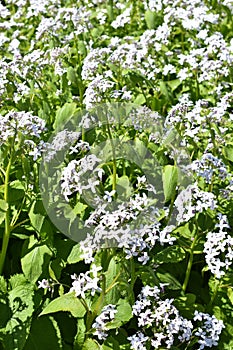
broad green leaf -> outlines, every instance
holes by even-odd
[[[98,343],[98,342],[92,339],[87,339],[84,344],[82,350],[100,350],[101,348],[101,347]]]
[[[48,314],[57,312],[62,311],[70,312],[74,317],[80,317],[80,318],[84,316],[86,312],[85,308],[79,299],[76,297],[74,292],[66,294],[65,294],[51,301],[44,309],[41,313],[40,316]]]
[[[70,66],[70,67],[67,68],[67,79],[73,83],[76,83],[77,81],[77,79],[76,72],[74,68]]]
[[[80,202],[78,202],[73,209],[73,211],[76,215],[81,214],[83,213],[88,206]]]
[[[177,183],[178,181],[178,171],[176,166],[174,165],[165,165],[163,169],[162,179],[163,183],[163,188],[164,192],[165,202],[167,202],[169,201],[175,196]]]
[[[24,183],[18,180],[14,180],[16,181],[12,181],[9,186],[9,197],[8,199],[10,203],[13,203],[23,198],[25,194],[25,188],[23,184]]]
[[[102,350],[109,350],[120,349],[120,347],[118,341],[112,337],[108,337],[106,341],[102,346]]]
[[[12,286],[15,285],[16,287],[9,291],[7,299],[10,311],[10,317],[6,324],[4,331],[3,337],[4,345],[4,349],[9,350],[15,349],[20,350],[24,349],[25,342],[29,334],[31,325],[32,317],[34,310],[34,286],[29,283],[25,283],[25,279],[21,279],[22,275],[17,275],[11,282]],[[19,285],[21,280],[23,284]]]
[[[24,250],[24,254],[22,258],[21,259],[21,263],[23,272],[27,279],[33,283],[35,283],[38,279],[42,273],[44,265],[48,265],[49,257],[53,255],[51,251],[46,244],[42,244],[37,241],[33,236],[29,236],[31,237],[25,242],[26,246]]]
[[[81,245],[77,244],[75,245],[74,245],[67,259],[68,264],[74,264],[78,262],[83,260],[83,256],[82,258],[83,252],[81,250],[80,246]]]
[[[151,11],[152,10],[147,10],[145,13],[145,18],[146,24],[148,29],[155,29],[156,24],[155,19],[156,21],[156,13]]]
[[[166,263],[175,263],[183,260],[184,259],[186,254],[185,253],[184,249],[183,249],[179,246],[170,246],[166,248],[156,254],[154,258],[154,262],[159,264]]]
[[[228,145],[224,147],[223,152],[224,156],[229,160],[232,162],[233,162],[233,147],[232,145]]]
[[[108,304],[116,304],[120,296],[119,290],[117,285],[114,285],[115,278],[119,272],[120,270],[120,265],[116,258],[114,256],[110,261],[107,272],[105,273],[106,279],[106,289],[110,288],[109,292],[106,294],[105,299],[105,303]]]
[[[63,350],[64,348],[62,342],[62,336],[56,321],[50,316],[43,316],[42,318],[38,318],[33,321],[29,336],[23,350],[42,350],[40,349],[49,350]]]
[[[227,290],[227,294],[230,301],[233,306],[233,291],[232,287],[229,287]]]
[[[118,197],[118,198],[122,198],[127,199],[132,193],[132,186],[130,182],[128,177],[125,175],[122,176],[117,178],[116,189]]]
[[[76,103],[72,102],[73,103],[67,103],[65,104],[56,112],[55,121],[53,125],[54,129],[57,130],[62,129],[64,126],[69,120],[73,115],[76,109]]]
[[[157,272],[156,274],[160,281],[160,282],[164,283],[168,283],[168,288],[174,290],[178,290],[182,289],[182,287],[178,280],[173,276],[169,273],[164,271],[163,273]]]
[[[85,334],[86,330],[85,321],[83,318],[79,318],[78,320],[77,318],[77,333],[74,342],[73,350],[82,350],[83,344],[85,340]]]
[[[175,79],[175,80],[168,81],[166,82],[169,86],[171,88],[172,92],[178,87],[181,85],[181,81],[179,79]]]
[[[192,318],[194,312],[196,308],[196,303],[195,305],[196,299],[196,294],[186,293],[186,295],[181,297],[176,298],[173,303],[178,309],[182,314],[185,317],[189,319]]]
[[[145,285],[150,285],[152,286],[156,284],[156,286],[159,282],[158,278],[156,277],[154,269],[149,266],[140,266],[138,269],[138,278],[140,278],[144,286]]]
[[[1,199],[0,200],[0,224],[4,221],[6,212],[8,208],[8,204],[5,200]]]
[[[43,204],[41,200],[36,200],[38,201],[34,201],[31,207],[28,216],[29,214],[30,221],[33,228],[38,232],[40,232],[44,222],[46,215],[47,215],[44,208]]]
[[[166,84],[166,82],[162,81],[160,81],[160,89],[163,95],[164,95],[167,100],[168,100],[172,98],[171,94]]]
[[[134,104],[142,105],[143,104],[146,102],[145,96],[143,94],[139,94],[139,96],[138,94],[134,101]]]
[[[120,299],[117,304],[118,304],[117,309],[117,313],[116,313],[113,321],[109,323],[106,327],[109,329],[119,328],[121,326],[125,323],[127,323],[132,317],[132,309],[130,305],[126,300],[122,299]]]
[[[19,286],[21,286],[27,284],[28,284],[28,282],[24,275],[22,274],[17,274],[10,276],[8,283],[11,289],[13,289]]]
[[[78,49],[81,54],[85,56],[86,56],[87,52],[86,42],[85,44],[82,40],[78,40]]]
[[[124,323],[129,321],[132,317],[132,309],[129,303],[124,299],[120,299],[117,304],[117,312],[115,316],[115,319],[119,320]]]

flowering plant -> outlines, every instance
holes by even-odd
[[[119,0],[55,1],[11,0],[0,3],[0,242],[0,350],[73,349],[118,349],[123,350],[232,348],[233,294],[232,290],[233,234],[233,204],[232,81],[233,44],[232,18],[233,4],[231,0],[182,1],[161,0]]]

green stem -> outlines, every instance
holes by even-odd
[[[113,158],[113,175],[112,190],[116,191],[116,186],[117,172],[116,155],[114,144],[110,128],[108,120],[107,121],[107,129],[109,136],[112,150]]]
[[[3,270],[6,257],[7,249],[8,247],[11,230],[10,221],[10,214],[9,195],[9,184],[10,172],[12,164],[13,158],[13,151],[11,148],[11,153],[10,157],[5,174],[5,179],[4,198],[5,202],[9,205],[6,211],[5,218],[5,232],[3,238],[2,246],[2,250],[0,256],[0,275],[2,275]]]
[[[192,243],[190,249],[190,254],[188,263],[186,271],[185,278],[182,288],[182,289],[185,294],[189,280],[192,267],[193,262],[194,250],[196,242],[199,236],[195,235]]]

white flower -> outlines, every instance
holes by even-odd
[[[114,190],[110,191],[112,192],[106,191],[104,191],[104,194],[103,199],[109,201],[107,202],[112,202],[113,198],[114,194],[115,196],[116,191]]]
[[[223,328],[225,328],[225,327],[222,320],[218,320],[214,315],[211,316],[208,314],[196,311],[195,312],[194,317],[194,321],[199,321],[200,325],[194,335],[198,337],[198,342],[200,346],[198,350],[201,350],[205,348],[203,347],[209,347],[216,346],[218,345],[219,335],[220,335]]]
[[[72,282],[72,286],[70,290],[70,292],[74,291],[76,296],[76,297],[80,296],[85,299],[85,293],[89,291],[92,296],[94,296],[96,292],[100,292],[102,290],[101,289],[98,285],[99,279],[97,276],[97,272],[98,270],[93,267],[95,269],[92,271],[88,271],[85,273],[81,273],[77,276],[76,274],[70,276],[74,281]],[[89,277],[91,272],[93,272],[94,277],[93,278]]]
[[[199,190],[196,182],[194,185],[190,185],[184,190],[179,193],[174,203],[178,211],[177,220],[178,224],[185,222],[189,220],[194,217],[197,212],[202,212],[210,208],[212,211],[216,206],[216,202],[215,195],[212,193]]]
[[[208,232],[204,246],[205,259],[209,269],[217,278],[221,278],[232,264],[233,262],[233,238],[228,234],[227,229],[230,229],[226,215],[218,214],[219,222],[215,226],[214,232]]]
[[[127,7],[124,12],[118,16],[117,17],[112,23],[113,24],[111,24],[114,29],[115,27],[115,29],[120,27],[124,27],[125,25],[126,24],[130,22],[130,18],[132,7],[131,5],[128,9]]]
[[[109,304],[102,309],[101,314],[97,317],[96,317],[95,321],[92,325],[92,328],[95,329],[94,335],[95,335],[101,340],[105,340],[107,337],[107,332],[108,328],[106,326],[107,323],[111,322],[114,318],[116,313],[117,313],[116,306],[117,305]]]

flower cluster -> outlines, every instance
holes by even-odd
[[[40,138],[43,131],[45,131],[45,121],[29,112],[19,111],[21,112],[15,111],[11,111],[4,116],[0,116],[0,144],[7,142],[10,138],[15,137],[16,142],[19,142],[20,134],[22,134],[26,139],[30,139],[32,137]]]
[[[218,214],[218,222],[215,226],[215,231],[207,233],[206,241],[204,245],[204,249],[203,251],[205,255],[205,259],[209,269],[216,277],[216,278],[220,278],[224,275],[231,265],[233,261],[233,237],[227,232],[230,228],[227,217],[226,215]]]
[[[153,335],[150,337],[143,337],[143,342],[146,343],[147,341],[151,344],[152,348],[157,349],[164,344],[168,350],[177,340],[180,342],[188,342],[191,338],[193,326],[192,322],[182,317],[177,309],[173,304],[173,299],[168,299],[162,300],[160,295],[162,286],[162,284],[159,289],[156,285],[155,287],[144,286],[137,300],[133,306],[133,313],[137,318],[139,328],[146,329],[151,328]],[[141,331],[129,338],[132,349],[146,349],[146,346],[139,346],[138,341],[141,337]]]
[[[76,192],[82,194],[86,190],[91,190],[92,193],[96,193],[96,186],[100,184],[100,179],[103,173],[102,169],[96,166],[100,160],[93,154],[89,154],[77,161],[73,159],[62,172],[61,182],[61,186],[62,192],[67,202],[69,200],[69,196]],[[91,175],[89,174],[94,174],[94,179],[87,176]]]
[[[81,273],[77,276],[76,274],[71,275],[72,280],[73,278],[72,286],[70,290],[70,292],[74,291],[76,296],[80,296],[85,299],[85,293],[90,290],[91,295],[94,296],[96,292],[101,292],[101,288],[98,285],[99,281],[98,272],[103,268],[97,266],[93,264],[91,269],[85,273]]]
[[[107,332],[108,328],[105,326],[114,319],[116,312],[117,314],[116,305],[111,304],[107,304],[102,310],[99,316],[97,317],[96,317],[95,321],[92,325],[92,328],[95,329],[94,335],[96,335],[97,336],[99,340],[104,340],[106,339],[108,334]]]
[[[200,345],[199,350],[201,350],[207,347],[211,348],[218,345],[219,337],[224,327],[223,321],[222,320],[218,320],[214,315],[210,315],[205,313],[199,312],[196,310],[194,314],[194,316],[193,320],[197,322],[198,323],[198,327],[196,331],[195,330],[194,335],[198,337],[198,342]]]
[[[224,180],[228,177],[228,173],[225,165],[221,160],[214,156],[210,153],[205,153],[200,160],[196,160],[192,163],[191,168],[199,176],[203,178],[204,178],[205,182],[209,184],[211,184],[212,180],[215,174],[219,179]]]
[[[27,150],[29,155],[33,156],[33,160],[35,160],[42,155],[46,148],[46,143],[40,139],[42,134],[46,129],[45,125],[45,121],[37,116],[34,116],[31,112],[17,111],[11,111],[2,117],[0,114],[0,145],[4,144],[9,143],[10,139],[14,141],[14,147],[17,145],[22,151],[23,147]]]
[[[208,209],[214,210],[216,207],[216,199],[214,194],[206,191],[201,191],[198,187],[197,183],[193,184],[195,185],[190,185],[178,195],[174,203],[177,209],[178,213],[177,218],[177,222],[180,223],[189,221],[193,217],[194,217],[196,213],[200,213]]]
[[[224,326],[222,320],[219,320],[214,316],[195,310],[193,320],[189,320],[181,316],[178,310],[173,304],[174,299],[162,299],[161,295],[164,287],[163,285],[151,287],[147,285],[142,290],[133,306],[133,313],[137,318],[139,330],[137,333],[129,337],[132,349],[137,350],[146,350],[149,343],[151,348],[158,349],[162,346],[169,350],[173,346],[183,343],[189,344],[191,337],[196,336],[198,344],[200,344],[199,350],[201,350],[205,347],[210,347],[218,345],[219,336]],[[198,328],[195,327],[198,322]]]

